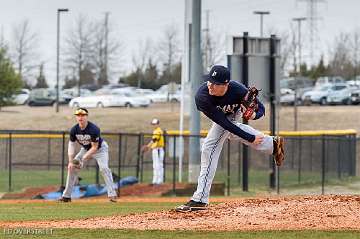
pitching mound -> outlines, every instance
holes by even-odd
[[[360,230],[360,196],[299,196],[297,197],[282,197],[239,199],[236,201],[232,201],[210,206],[208,210],[188,213],[180,213],[173,211],[165,211],[153,213],[135,214],[124,216],[98,217],[79,220],[4,223],[0,223],[0,227],[33,227],[40,228],[44,227],[57,228],[101,228],[136,229],[145,230],[149,229],[170,230],[283,230],[292,230],[315,229],[328,230],[349,229]]]

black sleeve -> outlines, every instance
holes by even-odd
[[[96,127],[94,127],[94,130],[93,128],[91,135],[90,133],[91,137],[91,142],[99,142],[100,134],[100,129]]]
[[[230,132],[238,136],[243,139],[248,140],[246,141],[253,142],[255,139],[255,135],[250,134],[244,131],[234,124],[228,119],[224,113],[217,109],[216,110],[216,106],[210,105],[212,104],[208,102],[203,100],[200,100],[198,96],[195,99],[197,107],[203,113],[214,122]]]
[[[76,140],[76,134],[75,130],[76,132],[75,127],[77,126],[75,126],[70,129],[70,133],[69,138],[71,142],[75,142]]]

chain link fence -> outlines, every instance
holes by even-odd
[[[277,169],[277,192],[282,193],[289,193],[292,189],[316,187],[315,193],[326,193],[326,186],[332,184],[338,184],[356,176],[357,162],[360,158],[356,148],[360,141],[354,132],[332,133],[319,133],[306,134],[284,134],[286,143],[285,152],[286,158],[282,167]],[[18,191],[26,187],[33,187],[53,185],[64,186],[66,178],[68,133],[60,131],[0,131],[0,192],[13,191]],[[224,183],[226,195],[242,193],[243,174],[244,170],[248,171],[249,191],[269,191],[269,184],[271,169],[271,157],[250,149],[249,169],[243,169],[242,151],[244,146],[239,141],[227,140],[224,145],[214,182]],[[151,153],[141,154],[141,146],[149,142],[152,135],[143,133],[136,134],[122,133],[103,133],[102,137],[108,142],[110,158],[109,164],[112,171],[120,177],[135,176],[143,183],[151,183],[152,175],[152,164]],[[183,136],[170,132],[165,135],[165,142],[164,179],[165,183],[173,183],[174,194],[176,190],[176,183],[180,180],[186,183],[188,175],[188,152],[189,138],[198,136],[202,142],[204,135],[194,136],[187,135]],[[95,160],[91,160],[79,174],[85,183],[102,183]],[[178,164],[181,157],[182,164]]]

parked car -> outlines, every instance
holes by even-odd
[[[61,91],[61,94],[64,99],[65,103],[69,103],[73,98],[78,97],[79,92],[78,89],[79,88],[73,88],[69,89],[65,89]],[[80,89],[80,96],[88,96],[92,95],[92,92],[90,90],[86,89]]]
[[[13,102],[18,105],[22,105],[27,103],[29,99],[30,95],[30,90],[26,89],[21,89],[17,94],[13,95]]]
[[[33,89],[30,93],[30,95],[28,101],[28,105],[31,106],[52,106],[56,101],[56,91],[55,89],[43,88],[39,88],[37,89]],[[59,104],[66,104],[66,101],[65,96],[63,92],[59,92]]]
[[[127,92],[120,89],[115,89],[111,92],[113,96],[118,96],[119,106],[124,106],[129,108],[132,107],[146,107],[150,105],[150,99],[147,98],[130,91]]]
[[[350,105],[351,103],[351,88],[348,84],[344,83],[335,83],[330,89],[329,93],[327,97],[327,103],[330,104],[345,104]]]
[[[360,103],[360,89],[356,89],[358,90],[354,90],[351,94],[351,103],[357,105]]]
[[[84,107],[91,108],[98,107],[96,108],[110,107],[119,106],[119,104],[116,96],[110,95],[104,95],[96,96],[98,95],[94,96],[89,96],[77,97],[73,99],[69,102],[69,107],[75,107],[73,108]]]
[[[111,84],[105,85],[101,88],[108,89],[115,89],[127,87],[130,85],[123,83],[119,83],[117,84]]]
[[[139,95],[149,99],[150,101],[150,103],[152,103],[156,101],[155,96],[154,98],[155,91],[151,89],[143,89],[137,88],[136,90],[135,88],[135,93]]]
[[[341,83],[345,83],[345,80],[340,76],[327,76],[323,77],[319,77],[315,84],[315,86],[319,86],[332,84]]]
[[[152,102],[159,103],[167,102],[168,100],[168,94],[165,92],[161,92],[155,91],[151,96],[151,98]]]
[[[286,105],[293,105],[295,101],[295,91],[291,89],[287,88],[281,88],[280,91],[281,96],[280,97],[280,103]]]
[[[83,89],[89,90],[91,91],[95,91],[99,89],[100,87],[98,85],[94,84],[84,84],[83,86],[82,84],[80,88]]]
[[[181,100],[181,91],[179,90],[177,91],[173,94],[169,94],[169,101],[172,102],[180,102]]]
[[[331,84],[327,84],[325,85],[321,85],[315,86],[313,90],[306,92],[305,92],[301,98],[303,104],[305,104],[318,103],[322,105],[326,105],[327,103],[327,97],[330,91],[332,85]]]
[[[33,89],[30,93],[28,104],[30,106],[52,106],[56,101],[56,95],[50,89],[44,88],[41,88],[37,89]]]
[[[280,80],[280,87],[283,88],[288,88],[293,90],[298,89],[313,87],[314,83],[315,82],[307,77],[287,77],[289,78],[284,78]]]

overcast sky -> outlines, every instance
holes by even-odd
[[[130,71],[132,64],[131,57],[141,39],[151,38],[156,42],[163,32],[165,27],[170,24],[179,25],[180,35],[183,36],[184,16],[184,0],[134,0],[128,1],[118,0],[14,0],[1,0],[0,21],[5,38],[11,46],[12,27],[25,19],[29,20],[33,31],[39,33],[39,51],[40,59],[45,62],[45,74],[50,83],[55,80],[56,58],[56,14],[57,8],[69,8],[70,12],[61,15],[62,37],[70,29],[79,14],[84,14],[93,19],[104,19],[104,12],[110,12],[110,20],[114,25],[116,36],[123,44],[123,54],[121,65],[122,71]],[[265,33],[269,29],[275,28],[283,31],[289,29],[291,18],[306,16],[307,8],[305,1],[287,0],[202,0],[202,11],[210,10],[210,30],[229,35],[238,35],[247,30],[252,35],[259,35],[259,16],[253,14],[253,10],[269,10],[272,14],[265,16],[264,21]],[[327,51],[335,36],[344,31],[350,32],[359,27],[360,23],[359,16],[360,0],[328,0],[319,3],[317,8],[320,19],[317,23],[318,27],[319,47],[323,52]],[[308,52],[304,51],[304,59],[308,57]],[[309,30],[304,26],[304,34]],[[203,26],[205,17],[203,19]]]

